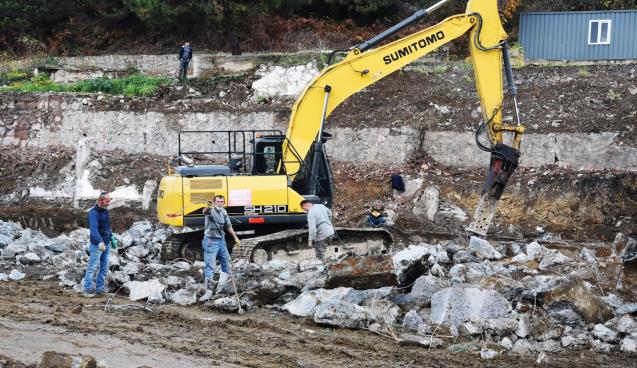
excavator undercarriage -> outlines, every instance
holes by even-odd
[[[298,262],[316,260],[314,248],[308,245],[308,230],[299,229],[276,232],[271,234],[253,237],[242,240],[241,246],[229,249],[233,259],[245,259],[253,263],[261,265],[270,260],[276,260]],[[325,253],[328,259],[334,259],[349,254],[360,256],[371,256],[384,255],[389,253],[393,244],[392,235],[384,229],[346,228],[335,228],[336,234]],[[174,234],[164,242],[161,255],[162,260],[167,261],[178,259],[185,259],[190,261],[203,260],[201,240],[203,236],[203,230],[179,234]],[[228,247],[232,247],[233,241],[227,240]]]

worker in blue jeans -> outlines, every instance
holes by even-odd
[[[211,289],[214,275],[217,257],[219,258],[221,266],[221,270],[230,275],[230,257],[225,240],[225,233],[227,232],[234,237],[236,246],[240,246],[240,242],[231,224],[230,219],[224,207],[225,199],[221,194],[214,197],[214,206],[210,207],[204,209],[205,219],[205,227],[202,245],[204,252],[204,264],[205,262],[204,275],[206,288]]]
[[[105,293],[105,278],[108,271],[109,263],[110,247],[112,236],[109,215],[107,208],[110,203],[110,195],[106,192],[102,192],[99,196],[96,205],[89,210],[88,216],[88,220],[90,232],[90,241],[89,252],[90,256],[86,272],[84,278],[84,291],[85,295],[90,296],[94,292],[99,295]],[[96,269],[97,273],[95,288],[93,286],[93,279]]]

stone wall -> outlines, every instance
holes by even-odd
[[[0,94],[0,143],[4,148],[17,147],[40,148],[59,146],[75,147],[80,139],[86,139],[94,150],[121,150],[127,153],[140,154],[144,153],[169,156],[177,153],[177,137],[179,131],[188,130],[278,129],[285,133],[287,126],[287,116],[277,111],[226,111],[192,112],[163,109],[140,111],[136,104],[122,104],[111,108],[101,96],[66,94]],[[473,132],[433,130],[425,131],[422,143],[420,130],[407,126],[394,128],[386,127],[364,128],[334,127],[326,129],[334,135],[327,147],[329,154],[338,161],[373,162],[395,165],[403,163],[420,146],[430,156],[441,164],[465,168],[484,167],[489,155],[479,150],[475,144]],[[526,134],[523,141],[521,167],[534,167],[555,165],[576,170],[593,170],[606,169],[635,171],[637,167],[637,149],[615,143],[615,132],[571,133]],[[202,148],[196,144],[191,148]]]

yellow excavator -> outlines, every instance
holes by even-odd
[[[314,258],[314,251],[307,247],[307,233],[302,229],[307,221],[299,204],[303,198],[332,206],[333,180],[324,145],[331,137],[324,130],[329,114],[348,97],[462,35],[469,33],[469,46],[476,85],[483,113],[483,122],[476,132],[476,142],[481,149],[491,154],[488,174],[473,221],[466,230],[485,237],[494,214],[497,202],[517,165],[524,128],[520,120],[506,34],[500,21],[496,0],[468,0],[465,13],[449,17],[436,25],[375,48],[381,42],[439,8],[450,0],[442,0],[427,8],[421,10],[380,34],[349,49],[342,61],[328,65],[306,87],[293,106],[287,132],[250,130],[220,131],[182,131],[179,135],[179,151],[168,175],[161,179],[158,194],[157,213],[161,223],[177,226],[202,226],[204,222],[202,210],[215,195],[224,195],[235,230],[248,237],[232,254],[260,264],[271,259],[300,260]],[[385,253],[391,244],[391,235],[382,229],[336,229],[341,241],[328,249],[328,256],[350,251],[370,255]],[[163,245],[162,258],[166,260],[178,258],[196,259],[201,257],[201,240],[203,232],[199,230],[174,235]],[[514,124],[504,124],[502,120],[503,99],[503,66],[515,120]],[[194,164],[192,159],[211,160],[214,155],[223,155],[228,165]],[[479,138],[486,131],[489,143],[484,145]]]

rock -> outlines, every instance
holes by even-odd
[[[161,284],[158,279],[153,279],[148,281],[127,281],[124,285],[129,291],[129,298],[131,301],[135,301],[148,298],[151,294],[164,291],[165,285]]]
[[[414,204],[413,211],[414,215],[420,216],[424,215],[428,220],[432,222],[435,220],[435,216],[438,211],[439,206],[440,202],[440,193],[437,187],[427,187],[420,199]]]
[[[468,336],[477,335],[481,334],[483,330],[481,326],[477,323],[471,321],[467,321],[459,326],[459,331],[461,335]]]
[[[560,285],[542,295],[543,304],[548,308],[551,308],[551,304],[557,302],[569,302],[572,306],[584,319],[588,323],[602,323],[613,317],[613,311],[602,299],[594,295],[588,288],[583,280],[576,278]]]
[[[148,234],[152,234],[153,230],[152,227],[152,223],[149,221],[139,221],[134,223],[128,231],[128,234],[134,238],[137,237],[144,237]]]
[[[486,359],[488,360],[493,359],[499,356],[499,353],[496,351],[491,349],[485,348],[484,348],[480,350],[480,355],[481,359]]]
[[[116,284],[120,286],[125,284],[126,282],[130,281],[130,277],[129,276],[126,272],[122,271],[115,271],[109,274],[109,275],[112,281],[116,283]]]
[[[0,273],[0,282],[3,281],[9,281],[9,277],[8,275],[4,273]]]
[[[213,307],[218,310],[230,312],[235,312],[239,310],[239,306],[235,297],[225,297],[217,299],[212,303]]]
[[[24,254],[24,257],[30,264],[39,263],[41,262],[41,258],[35,253],[31,252]]]
[[[551,319],[557,323],[563,325],[574,327],[584,327],[586,323],[583,318],[581,314],[575,310],[573,304],[567,301],[558,301],[550,304],[547,308],[547,312]]]
[[[449,271],[449,276],[451,279],[451,284],[454,285],[461,284],[466,282],[466,266],[463,264],[455,264]]]
[[[616,341],[618,337],[618,333],[615,331],[601,324],[596,324],[598,325],[595,325],[592,331],[593,336],[604,342],[612,342]]]
[[[383,287],[383,288],[364,290],[349,289],[349,290],[341,299],[358,305],[362,305],[371,301],[372,303],[378,300],[385,299],[392,293],[393,287]]]
[[[369,312],[364,308],[352,303],[342,301],[338,303],[322,303],[316,307],[316,312],[314,315],[314,322],[321,324],[326,324],[339,327],[356,328],[363,328],[368,326],[371,320],[373,319]]]
[[[486,259],[491,260],[500,260],[504,256],[494,248],[487,240],[475,236],[471,236],[469,244],[469,249],[475,253],[478,258],[482,260]]]
[[[397,319],[400,310],[398,306],[392,302],[387,300],[376,300],[372,301],[366,301],[362,307],[369,313],[370,317],[370,321],[374,322],[379,323],[385,326],[393,326]]]
[[[590,344],[592,349],[595,351],[600,352],[607,353],[611,351],[612,345],[601,341],[596,339],[593,339]]]
[[[11,258],[15,257],[20,254],[27,252],[28,248],[22,245],[13,243],[5,247],[3,251],[2,252],[2,256],[6,258]]]
[[[212,299],[213,295],[214,295],[212,291],[213,290],[206,290],[204,294],[200,297],[199,302],[204,302],[209,300]]]
[[[561,337],[561,339],[560,339],[562,347],[572,347],[570,348],[581,347],[585,345],[586,345],[587,339],[583,338],[578,335],[577,337],[575,336],[568,335]]]
[[[512,353],[518,355],[528,355],[532,352],[533,346],[528,340],[524,339],[519,339],[513,344],[513,348],[511,350]]]
[[[412,309],[407,313],[405,315],[403,319],[403,323],[402,325],[404,329],[412,330],[417,332],[419,328],[424,322],[422,318],[417,312],[417,311]]]
[[[21,280],[25,278],[26,274],[21,272],[16,269],[13,269],[8,276],[9,279],[13,281],[17,281]]]
[[[613,329],[623,334],[637,334],[637,322],[634,318],[629,315],[621,315],[623,316],[613,318],[605,323],[605,326]]]
[[[526,263],[530,261],[531,260],[526,254],[522,253],[520,253],[511,258],[511,262],[516,263]]]
[[[183,305],[190,305],[196,303],[197,299],[197,290],[192,287],[188,288],[184,288],[179,290],[173,294],[170,301],[176,304]]]
[[[613,308],[615,315],[633,314],[637,312],[637,303],[624,302],[621,298],[614,294],[610,294],[602,298],[605,302]]]
[[[547,270],[553,267],[553,266],[563,264],[569,261],[569,258],[564,255],[558,251],[552,250],[546,253],[545,253],[539,265],[539,270]]]
[[[488,319],[482,322],[481,321],[481,326],[484,331],[489,331],[490,335],[501,336],[509,336],[515,333],[518,326],[518,322],[516,318],[504,318]]]
[[[474,262],[479,262],[479,259],[475,256],[474,256],[472,252],[468,251],[460,251],[456,253],[455,253],[453,257],[453,263],[456,264],[460,264]]]
[[[162,292],[154,292],[150,294],[147,299],[147,302],[153,304],[164,304],[165,302],[165,300]]]
[[[0,248],[3,248],[10,244],[10,243],[12,240],[12,238],[10,238],[7,236],[3,234],[0,234]]]
[[[545,341],[538,342],[534,347],[534,351],[553,353],[558,352],[560,351],[562,347],[560,342],[555,340],[543,340]]]
[[[352,289],[340,287],[332,290],[320,289],[305,291],[294,300],[284,305],[282,309],[295,316],[308,317],[314,316],[317,306],[323,303],[328,303],[332,304],[337,303]]]
[[[96,360],[92,356],[74,355],[49,351],[43,353],[39,363],[38,368],[96,368],[97,364]]]
[[[60,254],[55,255],[49,258],[49,262],[54,266],[59,269],[65,268],[72,265],[77,264],[79,257],[78,251],[68,250]]]
[[[580,258],[581,258],[587,262],[590,263],[596,264],[597,262],[594,251],[591,250],[587,248],[583,248],[580,252]]]
[[[621,342],[620,349],[622,352],[633,353],[637,353],[637,337],[626,336]]]
[[[276,272],[284,270],[289,267],[289,263],[285,261],[274,259],[264,263],[261,267],[264,271],[269,272]]]
[[[473,287],[468,287],[456,286],[441,290],[433,294],[431,300],[431,313],[430,320],[434,323],[457,327],[465,321],[474,320],[482,320],[507,317],[511,308],[509,302],[501,295],[497,291],[491,290],[485,290]]]
[[[527,314],[523,314],[518,317],[518,324],[517,328],[515,332],[516,335],[521,338],[525,338],[530,335],[531,331],[531,325],[529,317]]]
[[[429,271],[431,275],[438,277],[445,277],[446,275],[446,273],[445,268],[436,263],[437,264],[432,265]]]
[[[409,295],[413,297],[414,302],[418,305],[422,305],[426,306],[430,303],[432,295],[436,292],[442,289],[449,287],[450,285],[448,281],[442,278],[432,276],[431,274],[426,276],[422,276],[417,279],[414,284]]]
[[[137,245],[129,248],[126,251],[127,254],[134,256],[141,259],[148,255],[150,252],[148,249],[141,245]]]
[[[508,350],[511,350],[513,347],[513,343],[509,337],[505,337],[500,341],[499,345],[503,347]]]
[[[526,248],[526,252],[527,256],[530,260],[540,260],[540,259],[548,250],[548,249],[536,242],[531,242],[533,243],[528,244]]]
[[[135,275],[140,273],[141,265],[140,263],[136,262],[129,262],[123,267],[121,271],[129,275]]]
[[[393,257],[394,268],[398,278],[398,280],[401,285],[407,285],[412,283],[417,278],[425,272],[427,268],[427,260],[430,255],[437,253],[436,247],[428,244],[421,244],[417,245],[411,244],[409,247],[398,252]]]
[[[442,339],[431,336],[423,336],[408,334],[400,334],[399,339],[399,344],[409,346],[418,346],[434,348],[440,347],[444,345],[444,341]]]

